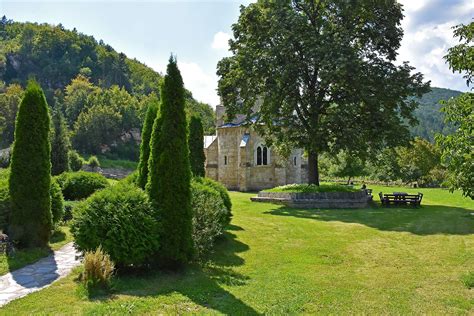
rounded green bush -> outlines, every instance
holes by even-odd
[[[231,212],[232,206],[231,200],[227,189],[221,184],[211,179],[203,177],[195,177],[192,182],[196,182],[212,188],[217,191],[220,195],[222,199],[227,211],[227,215],[224,219],[225,225],[229,224],[231,220],[232,214]]]
[[[62,174],[58,178],[58,182],[61,186],[63,195],[66,200],[78,200],[83,199],[88,197],[96,191],[110,186],[106,178],[100,174],[96,173],[80,171],[79,172],[67,173]]]
[[[70,168],[73,171],[80,171],[84,163],[84,159],[75,151],[71,150],[73,151],[69,151],[68,155]]]
[[[111,258],[116,264],[124,266],[144,264],[157,252],[159,245],[159,224],[155,217],[154,211],[151,206],[145,193],[137,187],[129,184],[120,183],[96,193],[75,207],[71,229],[78,247],[82,251],[96,250],[100,245],[104,251],[109,254]]]
[[[55,179],[51,183],[50,193],[51,195],[51,210],[52,214],[53,224],[57,224],[62,220],[64,213],[64,200],[60,185],[59,184]]]
[[[209,186],[193,181],[191,188],[191,193],[192,197],[191,202],[193,213],[193,241],[197,257],[200,258],[207,253],[211,251],[216,238],[224,233],[225,226],[227,225],[227,221],[228,211],[221,197],[220,192]]]

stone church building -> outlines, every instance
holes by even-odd
[[[281,157],[270,147],[266,146],[263,139],[253,130],[252,125],[247,123],[244,115],[238,115],[232,122],[224,123],[225,107],[218,105],[216,109],[216,135],[204,136],[204,147],[206,158],[206,176],[221,183],[231,190],[248,191],[255,191],[282,185],[296,183],[303,183],[307,181],[307,163],[303,156],[303,149],[294,149],[289,157],[285,159]]]

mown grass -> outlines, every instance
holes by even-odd
[[[317,185],[303,184],[294,184],[286,185],[264,190],[266,192],[276,192],[297,193],[308,193],[331,192],[356,192],[360,190],[360,188],[345,185],[330,183],[321,183],[318,187]]]
[[[72,236],[67,226],[62,226],[57,229],[51,237],[49,245],[49,248],[36,248],[20,250],[16,250],[14,254],[8,257],[2,253],[0,256],[0,275],[3,275],[11,271],[18,269],[27,265],[33,263],[42,258],[50,254],[51,252],[60,248],[69,242],[73,240]]]
[[[82,292],[77,279],[79,270],[48,288],[11,303],[0,310],[0,314],[91,314],[95,315],[150,314],[229,314],[233,315],[278,314],[472,314],[474,307],[474,292],[464,284],[464,279],[474,268],[474,217],[469,213],[474,212],[474,201],[440,189],[419,189],[373,187],[374,193],[395,191],[424,192],[422,208],[380,208],[377,203],[373,208],[354,210],[314,210],[292,209],[266,203],[253,203],[248,199],[255,194],[231,192],[234,216],[229,229],[206,264],[202,266],[194,265],[179,273],[145,272],[116,277],[112,294],[90,298]]]

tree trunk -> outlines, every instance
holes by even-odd
[[[347,185],[351,184],[350,183],[351,177],[350,175],[347,181]]]
[[[319,186],[320,185],[319,180],[318,158],[318,154],[310,149],[308,157],[308,183],[311,184],[315,184]]]

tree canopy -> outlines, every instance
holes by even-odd
[[[462,190],[464,195],[474,199],[474,160],[473,156],[474,148],[474,93],[468,92],[453,99],[446,101],[442,110],[445,114],[447,122],[455,124],[457,128],[454,134],[446,136],[438,135],[437,141],[442,150],[442,160],[449,171],[449,182],[451,190],[459,189]],[[445,57],[453,72],[460,72],[465,74],[464,77],[468,86],[473,83],[474,65],[474,47],[472,44],[474,40],[474,21],[467,25],[459,25],[455,27],[454,36],[459,38],[461,43],[450,49]]]
[[[420,96],[429,90],[429,83],[424,83],[421,73],[413,73],[413,68],[406,62],[399,66],[394,64],[403,34],[400,23],[403,17],[402,6],[395,1],[384,1],[375,6],[372,1],[305,1],[301,0],[285,1],[262,0],[242,8],[238,22],[232,26],[234,39],[229,41],[233,56],[222,59],[219,63],[217,73],[220,77],[218,91],[228,110],[229,118],[238,113],[243,113],[258,120],[256,126],[269,143],[297,146],[307,150],[309,158],[309,182],[319,184],[318,155],[324,152],[348,151],[355,156],[366,156],[369,149],[374,151],[394,142],[398,144],[408,140],[409,132],[406,122],[413,125],[416,121],[412,114],[418,103],[409,96]]]

